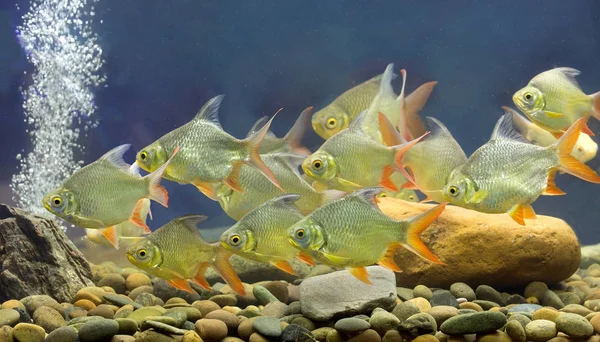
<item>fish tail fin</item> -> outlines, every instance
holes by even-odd
[[[168,207],[168,192],[163,186],[159,185],[163,175],[167,167],[179,150],[179,146],[176,147],[171,156],[163,165],[156,170],[150,174],[144,177],[144,178],[148,177],[149,181],[149,198],[159,203],[165,207]]]
[[[268,168],[261,158],[259,152],[259,148],[264,138],[268,132],[271,124],[273,120],[279,111],[262,127],[262,128],[245,139],[243,141],[247,144],[249,157],[248,163],[260,171],[277,187],[283,191],[283,190],[279,182],[276,178],[272,171]]]
[[[302,140],[311,122],[312,112],[313,108],[314,107],[310,106],[301,113],[292,127],[285,136],[284,139],[289,145],[292,152],[302,155],[310,156],[310,151],[302,145]]]
[[[403,117],[408,127],[408,131],[414,136],[418,136],[423,134],[427,131],[425,125],[419,114],[427,102],[434,88],[438,82],[436,81],[432,81],[423,84],[406,97],[405,98],[403,111],[404,117]]]
[[[420,237],[420,234],[429,227],[431,223],[437,219],[443,211],[447,203],[442,203],[408,220],[409,222],[409,227],[406,236],[406,241],[403,243],[404,247],[423,258],[438,264],[443,264],[428,248],[423,242]]]
[[[243,296],[246,294],[245,289],[242,283],[229,261],[229,259],[233,254],[223,248],[219,247],[214,263],[214,267],[219,274],[232,289],[237,293]]]
[[[115,226],[111,226],[100,230],[100,232],[111,244],[115,249],[119,249],[119,238],[117,230]]]
[[[559,158],[559,168],[564,171],[583,180],[594,183],[600,183],[600,176],[588,166],[570,155],[577,141],[584,124],[585,126],[588,118],[579,118],[554,144],[549,147],[556,150]]]
[[[592,115],[597,119],[600,120],[600,91],[590,95],[591,99],[592,97],[593,109]]]
[[[430,132],[426,132],[426,133],[417,138],[401,144],[395,146],[391,146],[394,150],[394,160],[392,166],[398,171],[402,172],[408,181],[416,185],[414,179],[407,171],[404,167],[402,161],[404,154],[411,148],[425,137]],[[386,122],[391,125],[391,124],[383,114],[379,113],[380,122]]]

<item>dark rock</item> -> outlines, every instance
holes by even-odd
[[[112,336],[116,335],[119,329],[119,324],[115,320],[103,319],[97,320],[92,320],[85,323],[79,328],[79,337],[82,342],[102,342],[106,340],[109,340]]]
[[[481,334],[491,333],[501,328],[506,324],[507,320],[505,315],[496,311],[487,311],[485,312],[479,312],[461,315],[450,318],[441,325],[440,330],[444,333],[450,335]]]
[[[523,296],[516,294],[512,294],[514,295],[510,295],[507,299],[506,304],[523,304],[527,303],[526,298],[523,297]]]
[[[69,302],[81,287],[94,285],[90,279],[92,276],[90,266],[83,256],[59,227],[51,220],[36,216],[19,209],[0,204],[0,259],[2,263],[0,274],[0,302],[16,298],[21,298],[33,295],[47,294],[62,302]]]
[[[78,337],[78,333],[76,329],[70,326],[65,326],[56,329],[49,334],[44,341],[47,342],[76,342]]]
[[[487,285],[481,285],[476,288],[476,296],[478,300],[486,300],[497,303],[501,306],[505,305],[505,303],[504,299],[500,293],[493,288]]]
[[[431,300],[430,299],[431,306],[438,306],[442,305],[447,306],[452,306],[456,308],[459,308],[459,304],[457,300],[451,292],[447,290],[437,290],[433,292],[433,294]]]
[[[286,282],[280,281],[271,281],[271,282],[264,284],[264,288],[266,289],[274,296],[280,301],[287,304],[289,300],[289,296],[288,285]]]
[[[545,306],[550,306],[559,309],[563,308],[565,305],[556,293],[550,290],[546,290],[540,300],[540,303]]]
[[[21,309],[22,308],[13,308],[13,310],[17,311],[19,314],[19,323],[32,323],[33,321],[31,317],[26,311]]]
[[[280,342],[312,342],[316,340],[313,334],[307,329],[301,326],[294,324],[289,324],[283,331],[279,339]]]
[[[341,332],[350,333],[354,333],[363,331],[368,329],[371,327],[370,323],[362,319],[354,317],[344,318],[337,321],[334,326],[335,329]]]

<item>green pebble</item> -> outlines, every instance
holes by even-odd
[[[354,317],[344,318],[337,321],[334,326],[335,329],[341,332],[350,333],[354,333],[363,331],[368,329],[371,327],[370,323],[362,319]]]
[[[506,324],[507,320],[505,315],[496,311],[487,311],[483,312],[479,312],[468,314],[460,315],[450,318],[443,323],[439,329],[444,333],[450,335],[481,334],[491,333],[501,328]]]
[[[175,321],[175,325],[173,326],[180,327],[184,324],[187,319],[187,316],[185,312],[179,311],[169,311],[164,314],[164,316],[173,318]]]
[[[513,341],[514,342],[526,342],[526,335],[524,327],[519,321],[515,320],[509,320],[506,325],[505,328],[506,333],[508,334]]]
[[[433,292],[426,286],[422,285],[417,285],[413,290],[413,296],[416,297],[421,297],[426,299],[430,301],[433,296]]]
[[[128,335],[132,335],[136,333],[138,330],[138,324],[135,320],[128,318],[118,318],[114,320],[119,324],[118,334]]]
[[[498,303],[486,300],[474,300],[473,303],[475,303],[481,306],[482,309],[487,311],[494,307],[500,307],[500,305]]]
[[[188,321],[194,322],[203,317],[202,316],[201,311],[193,307],[178,307],[176,308],[168,309],[165,314],[171,312],[181,312],[185,313]]]
[[[420,312],[419,308],[413,303],[411,302],[404,302],[395,306],[392,312],[400,321],[404,321],[405,320],[409,317]]]
[[[305,317],[301,316],[302,317],[296,317],[296,318],[292,320],[291,324],[296,324],[305,328],[308,330],[312,330],[311,331],[316,329],[316,325],[309,319]]]
[[[162,314],[161,311],[151,307],[145,307],[143,308],[137,309],[127,316],[127,318],[134,319],[137,323],[139,327],[147,317],[154,316],[159,316]]]
[[[272,302],[279,302],[279,300],[268,290],[263,286],[257,285],[253,287],[253,294],[257,300],[259,305],[266,305]]]
[[[400,324],[400,320],[396,316],[391,313],[384,310],[379,310],[375,309],[372,314],[369,320],[372,329],[376,331],[379,335],[383,336],[387,330],[393,330],[397,329],[398,325]]]
[[[397,287],[397,296],[404,301],[406,301],[414,298],[413,289],[402,287]]]
[[[46,336],[45,342],[76,342],[78,337],[78,331],[71,326],[65,326],[56,329]],[[0,341],[2,341],[2,338],[0,338]]]
[[[143,328],[152,328],[156,330],[157,331],[162,332],[168,334],[181,335],[185,334],[186,330],[180,329],[168,324],[151,320],[148,320],[144,321],[142,330],[148,330]]]
[[[118,333],[119,325],[115,320],[109,319],[101,319],[99,320],[95,320],[89,321],[83,324],[80,328],[78,332],[81,342],[100,342],[108,340]]]
[[[577,314],[571,313],[561,313],[555,321],[557,330],[568,335],[573,338],[578,339],[586,339],[590,337],[594,334],[594,329],[591,323],[584,317]]]

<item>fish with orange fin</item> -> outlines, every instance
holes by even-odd
[[[243,164],[249,164],[261,171],[275,186],[280,187],[279,182],[268,167],[263,162],[259,154],[259,148],[268,131],[274,116],[259,130],[245,139],[241,140],[234,137],[224,131],[219,122],[218,111],[224,96],[220,95],[209,100],[200,110],[193,120],[166,134],[137,153],[136,159],[141,168],[150,172],[158,168],[176,146],[180,146],[180,151],[166,169],[164,174],[164,178],[183,184],[193,184],[209,198],[216,199],[214,195],[214,185],[223,181],[235,191],[244,191],[238,181],[239,172]]]
[[[362,129],[362,122],[365,117],[365,111],[352,122],[348,128],[336,134],[329,139],[314,153],[303,161],[302,168],[307,176],[311,178],[316,189],[320,190],[328,188],[347,192],[351,192],[364,187],[381,186],[394,191],[399,190],[389,177],[395,172],[406,172],[402,167],[401,160],[406,151],[416,144],[423,136],[406,143],[393,146],[384,146],[378,141],[366,135]],[[381,136],[386,137],[397,132],[387,117],[379,112]]]
[[[376,263],[396,272],[401,271],[394,259],[397,249],[404,247],[425,259],[438,264],[442,263],[421,240],[420,235],[442,213],[446,204],[440,204],[412,218],[401,220],[396,220],[385,215],[376,204],[376,196],[383,190],[379,188],[364,188],[337,200],[331,202],[316,210],[288,228],[287,232],[288,240],[295,248],[312,257],[315,261],[335,267],[343,267],[349,269],[350,273],[363,282],[370,284],[369,276],[365,267]]]
[[[272,153],[292,153],[306,156],[310,155],[310,151],[302,145],[302,140],[310,124],[311,116],[313,107],[309,107],[303,110],[292,127],[283,138],[277,138],[270,130],[264,138],[259,148],[260,155]],[[268,121],[268,117],[265,116],[256,121],[256,122],[250,130],[248,136],[252,135],[265,125]]]
[[[302,197],[297,194],[285,194],[267,201],[249,212],[230,228],[222,234],[220,240],[223,247],[245,258],[261,262],[269,263],[285,272],[296,275],[289,261],[296,257],[310,265],[314,265],[314,261],[308,256],[302,253],[290,245],[286,234],[287,228],[304,217],[299,209],[294,203]]]
[[[540,195],[563,195],[566,194],[555,185],[555,178],[557,171],[563,171],[592,183],[600,183],[600,177],[588,166],[571,156],[572,150],[587,119],[580,118],[554,143],[547,147],[536,146],[525,140],[514,128],[512,122],[512,113],[508,112],[496,124],[490,140],[474,152],[465,163],[452,171],[443,192],[447,200],[453,204],[485,213],[508,213],[519,225],[525,225],[524,219],[534,219],[536,215],[531,205]]]
[[[114,226],[128,221],[148,231],[143,212],[145,199],[151,199],[166,207],[168,203],[168,194],[166,189],[160,185],[163,173],[179,150],[176,145],[170,158],[152,173],[144,177],[139,176],[130,170],[130,166],[125,163],[122,157],[131,145],[122,145],[111,150],[96,161],[78,170],[68,178],[56,189],[46,195],[42,202],[45,208],[52,213],[68,222],[81,227],[92,229],[109,229],[104,231],[114,246],[118,242],[114,233]]]
[[[207,289],[211,288],[205,278],[205,272],[209,267],[213,267],[232,289],[241,295],[246,295],[242,282],[229,262],[232,253],[221,247],[219,243],[206,243],[196,226],[207,218],[201,215],[186,215],[173,220],[146,236],[144,240],[128,248],[127,253],[127,259],[135,266],[157,277],[164,279],[173,286],[184,291],[193,292],[187,280],[191,281]]]

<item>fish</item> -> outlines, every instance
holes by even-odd
[[[379,193],[378,197],[391,197],[401,199],[410,202],[419,202],[419,198],[417,194],[414,190],[402,188],[403,185],[409,181],[402,173],[397,172],[389,176],[392,182],[400,191],[393,191],[384,189]]]
[[[305,157],[291,153],[275,153],[262,155],[262,159],[280,181],[283,191],[272,184],[254,168],[244,165],[240,171],[239,178],[240,184],[247,190],[242,193],[234,191],[224,183],[215,188],[215,195],[222,209],[234,220],[238,220],[252,210],[266,201],[286,193],[296,193],[302,195],[296,204],[305,215],[334,198],[341,197],[344,193],[333,190],[317,191],[303,179],[298,170]]]
[[[519,225],[525,225],[524,219],[536,219],[536,214],[531,204],[541,195],[564,195],[565,193],[555,185],[556,171],[563,171],[589,182],[600,183],[600,177],[588,166],[570,155],[587,118],[579,118],[561,138],[548,147],[537,146],[524,139],[514,128],[512,122],[512,113],[508,112],[499,119],[489,141],[474,152],[468,159],[466,163],[458,167],[451,172],[443,192],[449,202],[459,206],[485,213],[508,213]]]
[[[467,156],[450,132],[442,122],[432,117],[427,117],[426,121],[431,133],[424,138],[404,154],[402,163],[414,180],[414,183],[408,183],[402,187],[417,189],[422,192],[427,196],[423,201],[424,202],[432,200],[439,203],[448,202],[442,192],[450,174],[455,168],[463,164],[467,161]]]
[[[175,145],[170,158],[153,172],[143,177],[132,173],[123,159],[124,154],[131,145],[125,144],[112,149],[94,162],[78,170],[64,181],[59,187],[46,195],[42,201],[43,206],[50,212],[72,224],[91,229],[99,229],[110,228],[129,220],[133,223],[149,231],[142,214],[146,197],[168,207],[168,191],[160,183],[163,173],[179,150]]]
[[[435,207],[407,220],[396,220],[385,215],[376,204],[376,196],[383,190],[379,188],[364,188],[337,200],[331,202],[316,210],[288,228],[287,232],[288,240],[293,246],[317,261],[330,266],[346,268],[357,278],[367,284],[371,284],[365,267],[376,263],[397,272],[401,271],[394,259],[395,253],[400,247],[404,247],[425,259],[438,264],[442,263],[428,248],[420,238],[420,234],[434,222],[445,208],[446,203],[440,204]]]
[[[283,138],[278,138],[270,131],[268,131],[259,148],[259,154],[278,153],[278,152],[287,153],[292,153],[307,156],[311,153],[307,148],[302,145],[302,139],[305,134],[307,129],[309,126],[313,107],[307,107],[299,116],[293,126]],[[250,130],[247,137],[251,136],[255,133],[268,122],[268,117],[264,116],[256,121],[256,122]]]
[[[308,256],[302,254],[288,242],[287,228],[304,217],[301,211],[295,204],[302,196],[298,194],[285,194],[265,202],[245,215],[235,224],[221,235],[220,240],[222,246],[236,254],[248,259],[270,264],[290,274],[295,275],[295,271],[288,262],[296,257],[310,265],[315,265],[314,261]]]
[[[509,107],[503,106],[502,108],[507,112],[512,112],[512,119],[516,129],[529,141],[539,146],[546,147],[552,145],[557,139],[552,134],[528,120],[528,119]],[[577,141],[571,153],[573,157],[584,163],[586,163],[594,158],[597,154],[598,146],[596,142],[588,135],[584,133],[580,133]]]
[[[360,188],[380,185],[395,192],[399,190],[389,178],[395,171],[406,172],[402,167],[401,160],[406,151],[416,144],[423,136],[406,143],[393,146],[385,146],[365,134],[362,130],[362,121],[365,116],[365,111],[356,118],[348,128],[336,134],[324,142],[320,148],[310,156],[303,161],[302,168],[304,173],[313,180],[313,186],[319,191],[328,188],[348,192],[352,192]],[[387,137],[397,132],[385,115],[379,112],[379,118],[382,134]]]
[[[579,70],[567,67],[557,67],[543,72],[532,78],[528,84],[513,95],[513,102],[532,122],[550,132],[557,138],[580,118],[593,116],[600,120],[600,91],[589,96],[581,90],[575,78],[580,74]],[[589,129],[586,123],[581,130],[592,137],[594,133]]]
[[[350,125],[360,113],[369,108],[373,101],[380,92],[383,81],[384,74],[380,74],[346,91],[325,107],[314,114],[311,120],[313,130],[321,137],[326,140]],[[404,98],[404,116],[406,120],[406,124],[413,137],[417,137],[425,133],[425,129],[418,114],[422,109],[428,100],[433,89],[438,82],[432,81],[422,85],[410,94]],[[393,89],[387,88],[387,84],[398,76],[392,73],[386,80],[385,95],[389,94],[393,95]]]
[[[192,293],[192,289],[187,281],[188,279],[206,289],[211,289],[205,277],[205,272],[209,267],[213,267],[232,289],[241,295],[246,295],[242,282],[229,262],[232,253],[222,248],[219,243],[208,243],[203,239],[197,225],[208,217],[201,215],[185,215],[172,220],[147,236],[141,241],[129,247],[126,253],[127,258],[130,263],[154,276],[163,279],[176,288]]]
[[[86,237],[92,242],[101,245],[108,245],[113,246],[118,250],[122,242],[127,246],[143,239],[142,235],[150,233],[151,232],[130,221],[126,221],[111,227],[100,229],[86,229]],[[144,197],[140,215],[141,219],[146,225],[146,219],[150,212],[150,200],[145,198]]]
[[[242,165],[249,164],[256,168],[277,187],[281,187],[278,181],[269,168],[263,162],[258,151],[261,143],[268,131],[274,116],[259,130],[249,137],[242,140],[236,138],[224,131],[219,122],[218,111],[224,95],[218,95],[209,100],[200,110],[194,119],[180,127],[166,134],[137,153],[136,160],[140,167],[147,171],[151,172],[164,162],[167,156],[176,146],[180,146],[180,151],[166,169],[164,174],[164,178],[183,184],[193,184],[209,198],[214,199],[214,185],[222,181],[236,191],[244,192],[238,180],[239,173]]]

